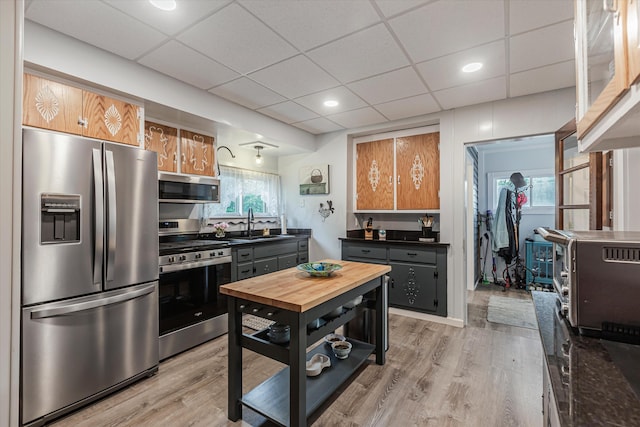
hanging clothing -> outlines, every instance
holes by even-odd
[[[516,221],[516,193],[508,188],[504,187],[501,190],[494,222],[494,232],[492,249],[494,253],[503,258],[508,265],[513,259],[518,253],[518,245],[515,227]]]

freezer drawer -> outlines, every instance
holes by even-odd
[[[157,367],[159,359],[158,340],[158,301],[157,282],[150,283],[109,292],[25,308],[22,312],[21,400],[22,404],[22,423],[25,424],[93,396],[147,370]]]

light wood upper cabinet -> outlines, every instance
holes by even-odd
[[[138,146],[139,121],[138,106],[102,95],[84,91],[83,94],[83,109],[84,113],[83,118],[85,126],[84,135],[88,137]]]
[[[619,8],[616,12],[606,9],[607,2],[600,0],[576,0],[576,25],[577,89],[578,99],[577,124],[578,138],[583,137],[613,105],[620,96],[628,89],[627,72],[627,57],[625,27],[626,5],[624,1],[617,2]]]
[[[640,0],[629,0],[627,7],[627,32],[629,67],[629,84],[640,83]]]
[[[355,204],[357,211],[382,210],[387,211],[412,211],[439,210],[440,170],[439,141],[439,132],[424,134],[398,137],[367,142],[356,143],[356,188],[357,192]]]
[[[214,166],[215,156],[214,138],[210,136],[183,130],[181,130],[181,143],[180,147],[181,153],[181,173],[211,176],[215,176],[215,170]]]
[[[144,148],[157,153],[159,171],[173,172],[177,172],[177,128],[154,123],[149,121],[145,121]]]
[[[439,192],[440,188],[439,133],[418,135],[396,138],[397,210],[440,209]]]
[[[83,90],[29,74],[24,73],[23,103],[23,116],[22,120],[24,125],[81,135],[84,130],[81,123],[81,119],[83,115]]]
[[[355,207],[359,210],[375,209],[389,210],[394,208],[394,186],[393,182],[394,168],[394,139],[385,139],[383,140],[375,141],[357,144],[356,147],[357,158],[356,163],[357,198]]]
[[[25,72],[24,76],[23,99],[23,124],[31,126],[104,140],[139,146],[138,137],[140,126],[139,107],[129,103],[29,74]]]

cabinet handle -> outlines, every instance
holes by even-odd
[[[246,269],[248,270],[241,270],[241,273],[245,274],[250,272],[250,269]]]
[[[244,254],[240,254],[241,257],[245,257],[251,255],[247,253]]]
[[[177,163],[177,153],[174,153],[173,158],[173,162],[176,163]]]
[[[417,253],[407,253],[408,256],[413,256],[411,257],[416,256],[417,256]]]
[[[364,253],[370,253],[370,250],[368,249],[362,249],[361,252]]]
[[[397,179],[397,183],[399,186],[400,182],[400,175],[398,175]]]
[[[392,278],[390,278],[390,283],[392,288],[395,288],[395,280]]]
[[[389,176],[389,184],[391,185],[393,183],[393,179],[392,176]]]

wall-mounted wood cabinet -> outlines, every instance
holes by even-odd
[[[439,132],[425,134],[404,136],[358,143],[356,145],[356,211],[384,210],[388,211],[427,210],[438,210],[440,206],[439,198],[440,176]]]
[[[581,151],[598,151],[636,146],[640,145],[637,137],[640,133],[640,113],[637,108],[640,103],[640,32],[640,9],[639,0],[612,1],[592,0],[576,0],[575,32],[577,79],[577,132]]]
[[[177,151],[178,147],[177,143],[178,129],[173,127],[168,126],[148,121],[145,121],[144,147],[146,150],[155,151],[158,156],[158,171],[177,172]]]
[[[133,104],[33,75],[25,72],[23,88],[23,125],[86,136],[92,138],[138,146],[138,136],[140,132],[140,111],[138,106]]]
[[[181,173],[210,176],[215,176],[215,154],[214,137],[184,130],[180,130],[180,136],[181,142],[180,146],[181,158]]]

